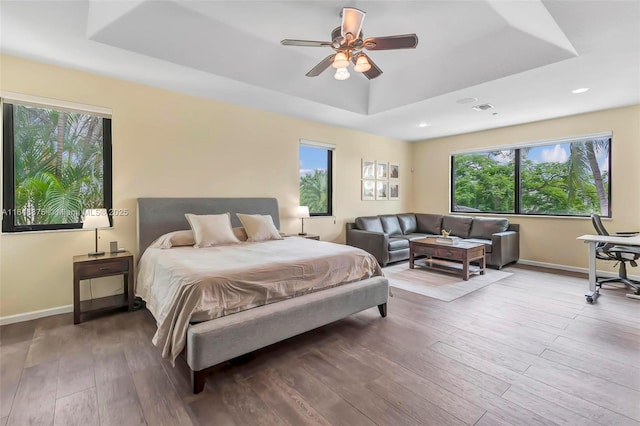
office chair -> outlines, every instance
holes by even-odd
[[[602,284],[612,282],[620,282],[632,289],[635,295],[640,295],[640,281],[633,280],[627,277],[627,262],[633,267],[637,267],[639,263],[635,262],[640,258],[640,247],[627,246],[610,243],[597,243],[596,248],[596,258],[601,260],[614,261],[620,264],[618,277],[608,278],[596,278],[597,286],[601,287]],[[593,225],[599,235],[609,236],[610,235],[602,223],[601,216],[592,213],[591,217]],[[614,236],[628,237],[637,235],[637,232],[617,232]]]

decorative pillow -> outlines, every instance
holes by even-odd
[[[231,226],[230,215],[229,213],[213,215],[197,215],[186,213],[185,216],[192,229],[195,241],[194,247],[199,248],[227,244],[235,244],[240,242],[234,234]]]
[[[156,248],[160,248],[165,249],[174,247],[187,246],[193,246],[195,242],[192,230],[181,230],[179,231],[170,232],[163,235],[154,241],[149,247]]]
[[[237,213],[237,216],[244,228],[248,237],[247,241],[258,242],[258,241],[275,240],[283,239],[276,227],[270,215],[264,215],[256,214],[254,215]]]
[[[247,233],[243,227],[236,227],[232,228],[234,235],[242,242],[247,241],[248,237]]]

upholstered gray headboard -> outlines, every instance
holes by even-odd
[[[217,214],[230,212],[233,227],[242,226],[235,213],[271,215],[277,228],[280,229],[278,201],[274,198],[138,198],[137,219],[139,257],[153,241],[167,232],[190,229],[184,213],[203,214]]]

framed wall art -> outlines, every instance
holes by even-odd
[[[375,161],[362,159],[362,165],[361,178],[364,179],[375,179],[376,175],[375,173],[376,173]]]
[[[388,188],[389,182],[385,181],[376,181],[376,185],[375,198],[377,200],[387,200],[388,198]]]
[[[361,186],[362,200],[374,200],[376,199],[375,195],[376,193],[376,181],[372,180],[362,180],[361,182]]]
[[[389,200],[398,200],[399,198],[399,184],[394,182],[390,182],[389,185]]]
[[[387,180],[389,177],[389,166],[388,162],[376,161],[376,176],[375,178],[379,180]]]
[[[399,179],[399,165],[397,164],[390,163],[389,166],[389,179]]]

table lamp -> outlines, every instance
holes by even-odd
[[[87,254],[90,256],[98,256],[106,253],[103,251],[98,251],[98,229],[103,228],[107,228],[111,226],[107,213],[107,209],[86,209],[84,212],[83,226],[81,227],[84,229],[95,229],[95,251]]]
[[[299,206],[297,209],[297,217],[301,218],[302,224],[302,232],[299,233],[300,236],[303,236],[307,234],[304,231],[304,218],[309,218],[310,216],[309,210],[308,206]]]

